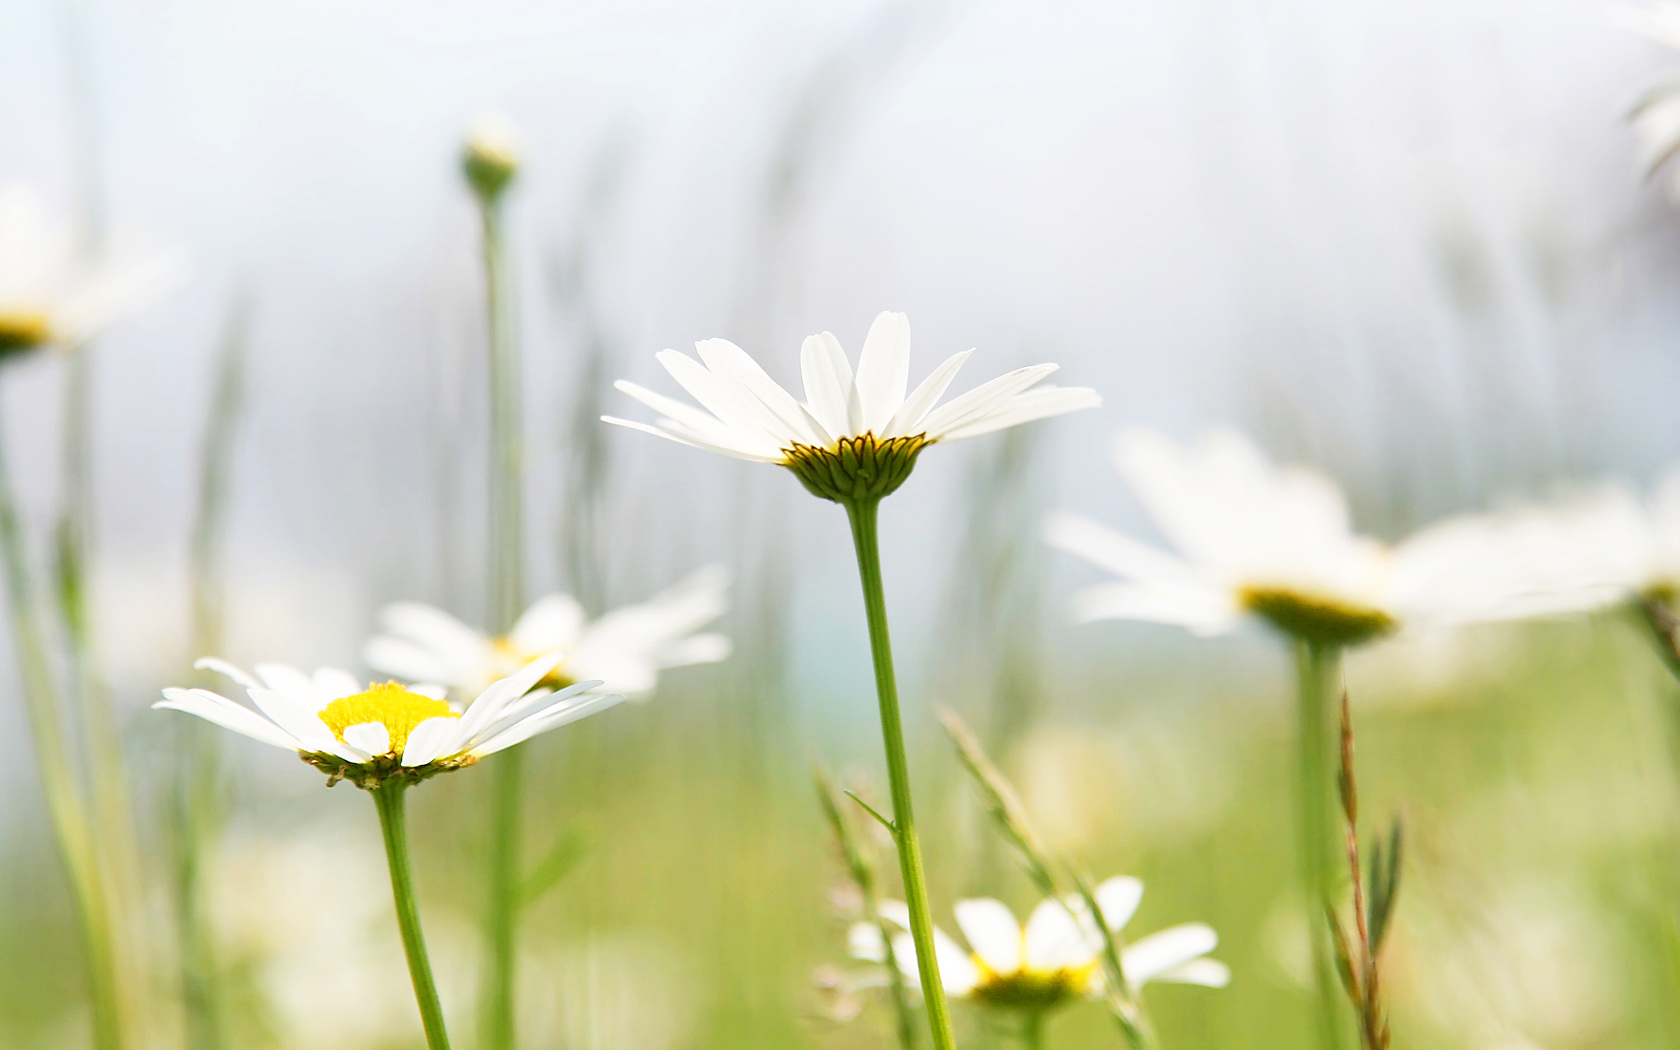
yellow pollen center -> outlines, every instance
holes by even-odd
[[[380,684],[372,684],[367,691],[334,700],[321,711],[319,716],[341,742],[345,741],[344,733],[350,726],[378,722],[386,728],[389,739],[389,753],[401,755],[410,734],[421,722],[438,717],[459,718],[444,701],[411,692],[394,681]]]

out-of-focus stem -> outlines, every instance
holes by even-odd
[[[199,720],[182,720],[180,730],[189,736],[176,783],[176,901],[180,943],[182,994],[189,1046],[194,1050],[221,1050],[226,1040],[224,999],[201,884],[204,854],[219,834],[220,816],[220,739],[214,727]],[[193,655],[219,655],[222,651],[223,612],[219,560],[225,528],[234,438],[240,413],[244,358],[250,313],[248,301],[235,302],[221,341],[200,450],[199,496],[191,540],[190,559]]]
[[[523,601],[522,491],[519,356],[511,328],[502,217],[498,197],[482,193],[479,198],[482,225],[486,296],[488,379],[490,402],[490,550],[488,612],[491,629],[497,636],[509,632],[517,618]],[[524,757],[522,744],[504,752],[494,760],[486,932],[488,951],[482,1002],[483,1042],[486,1050],[508,1050],[514,1044],[515,926],[520,886],[520,805],[523,794]]]
[[[1023,1024],[1022,1033],[1022,1044],[1025,1050],[1042,1050],[1045,1016],[1043,1012],[1036,1011],[1027,1014]]]
[[[407,839],[404,797],[406,786],[400,779],[393,779],[372,790],[382,829],[400,932],[429,1050],[449,1050],[450,1046],[442,1010],[426,948],[416,900]]]
[[[1339,668],[1340,648],[1335,646],[1301,640],[1295,643],[1298,681],[1297,772],[1299,859],[1306,918],[1312,949],[1317,1037],[1321,1050],[1344,1050],[1343,1028],[1338,1013],[1339,986],[1328,935],[1319,918],[1331,902],[1336,832],[1330,800],[1332,736],[1332,697]]]
[[[934,930],[912,804],[910,780],[888,628],[878,544],[878,499],[845,502],[851,526],[865,603],[893,807],[894,833],[917,958],[918,969],[935,1050],[954,1050],[955,1044],[934,949]]]
[[[36,594],[2,440],[0,440],[0,557],[3,561],[23,694],[39,773],[60,852],[76,898],[85,942],[93,1010],[94,1046],[100,1050],[121,1050],[125,1045],[125,1029],[118,982],[115,930],[108,887],[99,870],[99,856],[85,804],[75,780],[44,633],[36,606]]]

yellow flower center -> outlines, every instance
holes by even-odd
[[[542,654],[526,652],[517,647],[509,637],[498,637],[491,640],[493,674],[492,681],[511,676],[533,659]],[[573,684],[573,680],[564,674],[565,663],[563,662],[537,683],[533,688],[547,688],[558,690]]]
[[[321,711],[319,716],[341,742],[345,742],[345,729],[358,724],[381,723],[387,731],[389,739],[388,753],[401,755],[410,734],[421,722],[438,717],[458,717],[444,701],[411,692],[395,682],[371,685],[367,691],[334,700]]]
[[[50,318],[44,313],[26,312],[0,313],[0,356],[28,350],[47,342],[51,334]]]
[[[989,969],[977,955],[973,960],[981,973],[981,980],[972,993],[974,998],[986,1004],[1013,1009],[1040,1011],[1083,997],[1096,966],[1095,962],[1084,966],[1051,970],[1031,970],[1023,968],[1010,973],[998,973]]]

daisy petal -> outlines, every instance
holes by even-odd
[[[921,432],[921,423],[949,386],[960,368],[974,351],[970,349],[954,355],[941,364],[912,392],[878,436],[884,438],[915,435]]]
[[[1122,953],[1122,964],[1127,980],[1134,984],[1141,984],[1162,973],[1180,966],[1208,953],[1217,947],[1218,937],[1213,928],[1201,923],[1187,923],[1162,930],[1142,938],[1126,947]]]
[[[827,434],[820,434],[810,426],[811,416],[787,391],[778,384],[747,354],[733,343],[723,339],[709,339],[696,344],[696,348],[708,368],[715,374],[727,375],[758,400],[780,425],[781,431],[792,435],[803,443],[820,446],[826,444]]]
[[[307,701],[290,693],[258,687],[248,690],[250,697],[270,720],[293,737],[303,750],[316,751],[330,750],[337,740],[331,730],[319,717],[319,709]]]
[[[586,620],[586,614],[576,598],[566,594],[553,594],[540,599],[521,615],[510,633],[510,640],[519,652],[566,652],[574,646]]]
[[[852,409],[855,398],[853,378],[849,362],[836,338],[830,332],[805,338],[801,351],[801,369],[809,411],[833,439],[861,432],[859,414]]]
[[[244,688],[260,687],[261,683],[251,675],[229,662],[216,657],[202,657],[194,662],[193,667],[199,669],[211,670],[231,679]]]
[[[1109,929],[1117,931],[1123,928],[1135,913],[1140,903],[1144,888],[1140,879],[1127,876],[1117,876],[1104,881],[1094,889],[1093,895],[1102,914],[1102,918]]]
[[[1101,406],[1101,397],[1093,389],[1053,387],[1027,391],[1019,394],[963,425],[947,429],[939,439],[946,441],[961,440],[1052,417]]]
[[[407,738],[401,758],[401,764],[408,767],[423,766],[452,751],[451,745],[456,744],[460,719],[449,716],[441,716],[424,720],[414,727]]]
[[[1210,958],[1198,958],[1159,973],[1150,978],[1155,982],[1166,982],[1197,985],[1214,988],[1225,988],[1231,981],[1231,971],[1225,963]]]
[[[525,719],[498,733],[472,749],[474,755],[482,757],[515,745],[534,736],[614,706],[626,700],[622,694],[609,694],[589,693],[570,703],[557,704]]]
[[[938,407],[928,414],[921,424],[930,441],[938,441],[948,432],[968,425],[982,419],[999,405],[1037,383],[1057,370],[1055,364],[1044,364],[1018,369],[987,382]]]
[[[1081,930],[1062,901],[1053,898],[1042,901],[1030,915],[1024,934],[1025,966],[1032,970],[1076,969],[1090,964],[1097,956],[1097,949],[1089,932]]]
[[[972,950],[993,973],[1010,974],[1021,969],[1022,931],[1015,917],[1006,905],[994,899],[983,898],[958,901],[953,907],[957,923]]]
[[[240,734],[273,746],[294,751],[298,750],[298,742],[275,725],[246,708],[206,690],[172,689],[162,691],[166,699],[153,705],[154,709],[173,709],[197,716]]]
[[[343,739],[346,744],[372,755],[383,755],[390,751],[391,745],[388,728],[380,721],[350,725],[343,730]]]
[[[907,317],[904,313],[882,312],[873,322],[860,354],[856,380],[856,387],[862,411],[864,429],[880,434],[904,403],[907,384],[910,347],[910,331]]]

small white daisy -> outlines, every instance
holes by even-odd
[[[993,898],[961,900],[952,909],[969,948],[935,928],[935,953],[942,982],[948,995],[986,1005],[1037,1012],[1082,999],[1102,997],[1105,987],[1101,961],[1104,941],[1079,898],[1045,900],[1035,908],[1023,929],[1007,906]],[[1122,971],[1134,989],[1150,982],[1174,982],[1224,988],[1231,975],[1225,964],[1206,957],[1217,945],[1217,934],[1204,923],[1185,923],[1145,936],[1121,950]],[[1092,891],[1112,931],[1119,931],[1134,914],[1144,892],[1140,880],[1123,876],[1108,879]],[[849,930],[850,952],[855,958],[882,965],[887,957],[878,925],[857,922]],[[917,958],[913,938],[907,932],[893,936],[893,956],[907,977],[916,978]],[[896,925],[908,929],[908,909],[896,900],[881,903],[882,916]]]
[[[1185,448],[1150,430],[1122,431],[1114,445],[1115,466],[1180,556],[1168,554],[1072,513],[1054,512],[1044,523],[1047,542],[1119,576],[1122,581],[1096,586],[1075,597],[1079,619],[1132,619],[1180,625],[1200,634],[1225,633],[1254,616],[1292,636],[1325,644],[1356,645],[1405,626],[1438,625],[1542,615],[1591,606],[1597,598],[1568,585],[1574,578],[1546,566],[1556,542],[1542,530],[1515,519],[1467,515],[1446,520],[1392,546],[1353,532],[1344,498],[1332,481],[1304,467],[1272,465],[1252,443],[1230,430],[1213,431]]]
[[[729,576],[722,566],[708,566],[645,602],[620,607],[591,622],[575,598],[558,593],[538,600],[521,616],[507,637],[488,636],[431,605],[407,602],[389,604],[379,614],[385,633],[369,640],[363,657],[372,668],[413,681],[439,683],[469,695],[545,652],[563,654],[543,683],[555,687],[586,679],[601,679],[607,689],[641,700],[653,692],[661,669],[724,660],[731,652],[731,640],[718,633],[694,633],[727,611]]]
[[[673,378],[699,402],[700,408],[621,380],[614,386],[661,414],[655,426],[604,415],[603,420],[729,456],[790,467],[814,494],[833,500],[879,498],[897,488],[908,475],[920,450],[931,443],[958,440],[1101,404],[1093,390],[1038,385],[1058,368],[1049,363],[1023,368],[990,381],[942,405],[937,404],[972,350],[950,356],[907,396],[910,332],[906,315],[886,311],[877,317],[865,340],[855,373],[838,340],[828,332],[806,338],[800,356],[806,401],[797,401],[737,345],[719,338],[696,343],[700,362],[671,349],[656,356]]]
[[[70,225],[53,220],[41,198],[29,187],[14,185],[0,189],[0,358],[44,346],[72,347],[146,305],[180,279],[185,264],[179,252],[154,244],[145,245],[130,237],[114,240],[96,260],[85,264],[78,262]]]
[[[261,713],[205,689],[166,688],[155,708],[183,711],[259,741],[292,751],[330,775],[368,789],[394,777],[414,781],[468,765],[538,734],[615,705],[624,699],[621,695],[588,692],[601,682],[581,682],[560,691],[533,688],[561,662],[556,654],[534,660],[484,689],[464,711],[458,712],[437,694],[442,689],[406,688],[393,682],[371,684],[365,688],[348,672],[324,667],[312,676],[282,664],[258,664],[255,677],[221,659],[203,658],[195,666],[218,671],[243,686]]]

